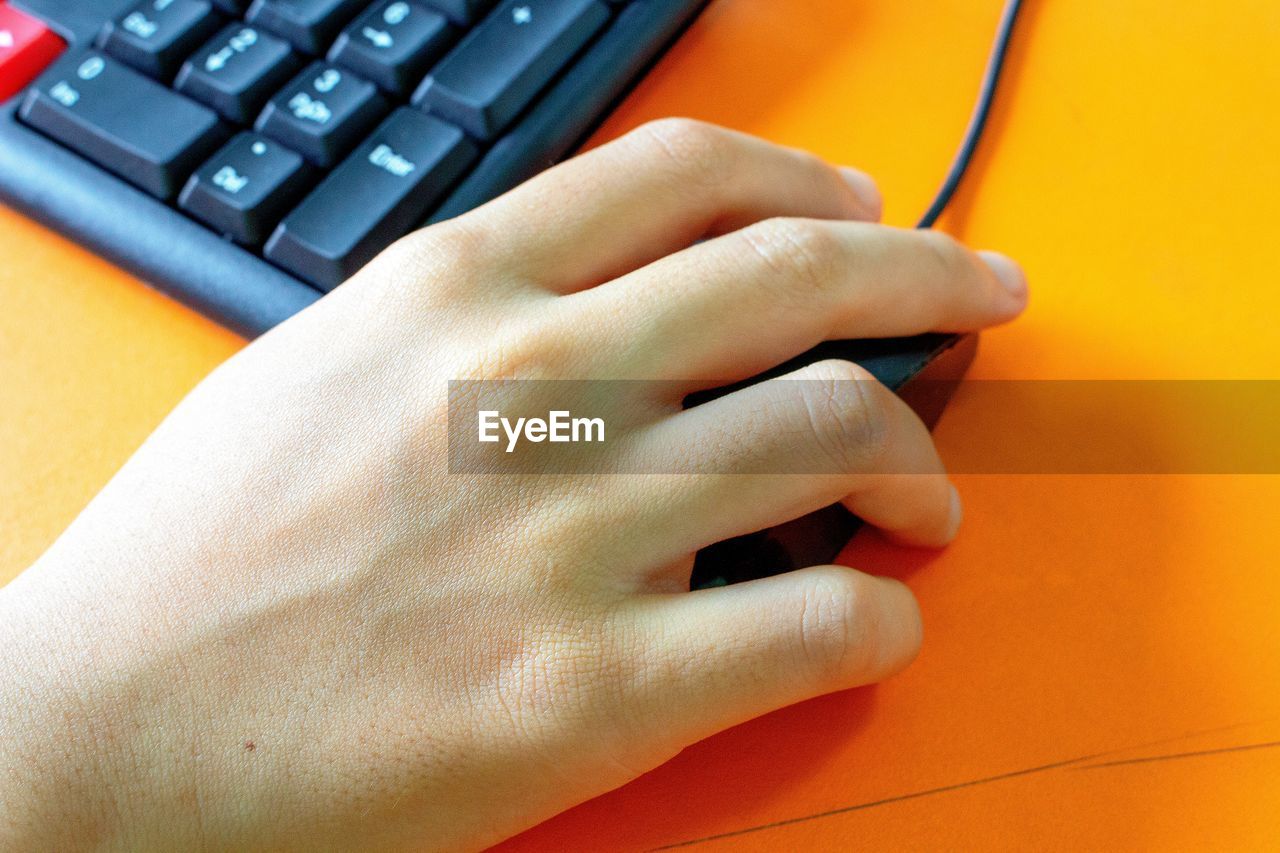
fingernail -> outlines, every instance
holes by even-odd
[[[949,532],[948,541],[954,538],[958,533],[963,517],[963,508],[960,496],[956,488],[953,483],[950,487],[950,503]]]
[[[979,251],[979,255],[992,271],[1009,294],[1020,299],[1024,298],[1027,293],[1027,284],[1025,276],[1020,266],[1005,255],[991,251]]]
[[[883,204],[882,197],[873,178],[861,171],[850,167],[840,167],[839,171],[846,184],[853,192],[868,219],[877,221],[881,218]]]

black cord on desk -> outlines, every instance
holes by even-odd
[[[1002,14],[994,43],[983,78],[978,100],[968,125],[960,148],[943,183],[930,206],[917,224],[917,228],[931,228],[952,199],[967,170],[983,134],[1002,74],[1009,45],[1016,21],[1023,4],[1022,0],[1009,0]]]

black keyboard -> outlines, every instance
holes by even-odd
[[[338,285],[394,240],[420,225],[457,215],[487,201],[571,153],[708,0],[127,0],[8,0],[10,9],[48,28],[67,44],[59,59],[0,107],[0,199],[75,238],[208,316],[250,337],[266,330]]]

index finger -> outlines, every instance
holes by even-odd
[[[561,294],[593,287],[686,247],[701,238],[724,233],[765,218],[780,216],[867,220],[879,219],[880,199],[873,180],[856,170],[834,168],[810,153],[781,146],[745,134],[688,119],[664,119],[646,124],[621,138],[554,167],[463,218],[503,237],[494,243],[500,255],[504,246],[517,253],[506,259],[521,279]]]

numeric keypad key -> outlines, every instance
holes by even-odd
[[[176,88],[212,107],[229,120],[242,125],[250,124],[258,114],[266,100],[297,71],[299,65],[287,43],[254,27],[236,24],[226,28],[197,52],[184,64],[177,77]]]
[[[333,166],[357,143],[359,139],[387,110],[387,104],[370,82],[327,63],[315,62],[268,102],[256,124],[258,130],[300,153],[314,164],[324,167]]]
[[[286,39],[303,52],[314,55],[322,53],[345,23],[363,8],[365,0],[254,0],[247,13],[247,20],[271,31]]]
[[[387,119],[282,222],[267,244],[265,256],[329,291],[363,266],[387,245],[417,224],[478,156],[477,148],[458,128],[409,108],[400,108]]]
[[[405,0],[382,0],[359,17],[340,34],[329,54],[330,60],[353,70],[369,79],[388,92],[405,95],[420,81],[432,62],[440,56],[454,39],[454,30],[441,14]]]
[[[310,183],[311,170],[299,155],[257,134],[246,132],[238,135],[206,162],[188,181],[178,200],[182,208],[211,227],[245,245],[256,246],[261,244],[291,205],[300,197]]]
[[[218,28],[219,21],[209,0],[144,0],[116,19],[107,23],[100,37],[100,43],[105,51],[150,76],[170,81],[183,59]]]
[[[505,0],[433,69],[412,97],[415,104],[458,125],[480,140],[491,140],[504,130],[609,19],[609,11],[599,0]]]
[[[171,199],[193,168],[227,137],[214,112],[166,88],[112,58],[95,52],[64,57],[29,91],[19,112],[23,121],[161,199]]]

